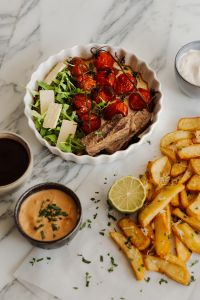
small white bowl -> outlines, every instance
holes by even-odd
[[[73,161],[82,164],[87,164],[85,163],[96,165],[96,164],[112,162],[118,159],[122,159],[139,147],[143,142],[145,137],[149,136],[156,125],[161,108],[162,95],[161,90],[160,84],[158,80],[154,71],[143,61],[139,59],[133,54],[124,50],[124,49],[116,47],[112,47],[108,45],[90,44],[84,45],[75,46],[69,49],[63,50],[58,53],[54,55],[49,57],[45,62],[41,63],[37,69],[32,75],[30,80],[26,87],[26,93],[24,98],[25,108],[25,114],[28,120],[29,127],[32,129],[40,143],[47,147],[52,153],[61,157],[65,160]],[[119,57],[125,56],[126,64],[131,66],[134,71],[139,71],[142,75],[143,79],[148,83],[148,87],[157,91],[156,96],[156,102],[152,116],[151,125],[139,136],[140,140],[136,143],[132,144],[126,149],[117,151],[113,154],[101,154],[94,157],[87,155],[81,155],[79,156],[72,153],[67,153],[63,152],[55,146],[51,146],[39,133],[35,127],[32,117],[31,112],[31,105],[33,101],[33,97],[30,91],[37,90],[38,87],[37,82],[39,80],[43,80],[52,68],[55,65],[59,62],[64,60],[68,57],[79,56],[88,59],[91,55],[90,49],[93,47],[99,48],[104,47],[114,55],[116,52]]]

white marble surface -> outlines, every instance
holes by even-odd
[[[17,192],[0,199],[0,300],[28,299],[33,300],[39,299],[37,295],[31,292],[24,286],[13,278],[13,273],[26,255],[32,248],[16,231],[13,223],[12,212],[14,205],[20,194],[29,187],[37,183],[47,181],[54,181],[64,183],[78,192],[84,187],[89,195],[81,200],[85,203],[89,200],[94,189],[101,190],[102,198],[105,200],[108,187],[114,179],[113,174],[117,173],[118,177],[128,174],[140,174],[144,169],[147,160],[152,158],[159,154],[158,146],[160,137],[166,132],[173,129],[179,117],[200,115],[200,105],[198,99],[189,99],[178,90],[174,75],[174,57],[180,46],[188,42],[199,39],[200,17],[200,0],[170,0],[166,1],[152,0],[56,0],[0,0],[0,129],[18,132],[30,142],[34,153],[34,169],[31,177],[27,183]],[[112,45],[121,46],[136,53],[140,57],[149,63],[151,67],[155,69],[161,82],[164,95],[164,109],[157,127],[151,137],[151,145],[147,141],[139,150],[123,160],[112,164],[93,167],[86,165],[85,166],[63,161],[49,153],[45,148],[41,147],[28,127],[27,122],[23,114],[23,103],[24,87],[28,81],[32,72],[43,59],[65,47],[70,47],[77,44],[90,42],[107,43]],[[104,177],[108,177],[108,184],[104,184]],[[82,295],[81,300],[90,299]],[[106,295],[101,298],[107,300]],[[198,300],[197,295],[193,300]],[[49,295],[48,299],[52,299]]]

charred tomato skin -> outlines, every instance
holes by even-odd
[[[112,68],[114,63],[114,60],[110,53],[106,51],[101,51],[101,50],[95,55],[94,64],[97,70],[108,68]]]
[[[101,126],[101,118],[96,115],[97,114],[91,113],[85,113],[80,116],[81,124],[80,126],[82,130],[86,135],[94,131],[98,130]]]
[[[73,106],[74,106],[76,111],[78,115],[89,112],[91,110],[92,106],[92,102],[86,95],[82,94],[78,94],[74,96],[73,101]]]
[[[137,79],[134,77],[129,73],[122,73],[116,78],[115,85],[115,90],[117,95],[120,95],[127,94],[135,90],[135,86],[137,83]]]
[[[115,82],[116,78],[114,70],[110,69],[103,69],[105,70],[101,70],[97,72],[96,77],[97,84],[101,85],[102,86],[104,85],[113,87]]]
[[[113,102],[106,107],[103,112],[103,115],[106,120],[111,120],[115,115],[120,114],[125,117],[126,116],[128,115],[128,107],[125,103],[120,100],[115,100],[117,101]]]
[[[81,75],[76,78],[78,86],[82,89],[88,91],[89,91],[96,86],[96,82],[91,75],[87,74],[82,74],[84,75]]]
[[[92,97],[96,103],[104,102],[108,102],[113,100],[115,98],[115,94],[113,89],[109,86],[102,86],[104,87],[99,87],[92,90]]]
[[[76,77],[82,75],[88,71],[88,68],[86,64],[82,58],[78,57],[74,57],[71,61],[70,63],[74,65],[70,69],[72,76]]]
[[[150,91],[142,88],[138,88],[139,93],[141,94],[146,103],[150,103],[151,101],[151,96]]]
[[[145,108],[146,108],[146,104],[139,93],[135,92],[136,93],[132,93],[129,97],[129,106],[131,109],[136,111],[141,110]]]

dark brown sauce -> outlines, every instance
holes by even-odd
[[[19,142],[12,139],[6,138],[0,138],[0,186],[6,185],[11,183],[15,181],[21,177],[25,172],[28,167],[29,163],[29,156],[24,146]]]

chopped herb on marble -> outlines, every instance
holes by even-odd
[[[149,140],[147,140],[147,142],[150,146],[151,145],[151,141]]]
[[[78,287],[73,287],[74,290],[78,290]]]
[[[200,261],[198,260],[196,260],[192,262],[190,266],[191,267],[195,265]]]
[[[166,283],[167,285],[168,281],[162,278],[159,280],[159,284],[161,285],[162,283]]]
[[[88,260],[83,257],[82,258],[82,262],[87,263],[85,264],[90,264],[92,262]]]
[[[90,272],[86,272],[85,274],[85,278],[86,284],[85,283],[86,287],[89,287],[90,281],[92,277],[89,273]]]
[[[143,279],[147,282],[151,281],[150,280],[150,277],[148,277]]]
[[[104,256],[100,255],[100,262],[103,262],[103,257]]]
[[[117,220],[114,216],[109,213],[107,215],[109,219],[111,219],[115,221]]]
[[[93,215],[93,219],[97,219],[96,218],[98,214],[97,213]]]
[[[195,277],[192,275],[191,274],[190,283],[191,283],[195,281],[196,281]]]

